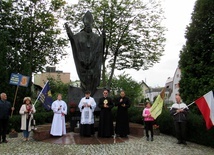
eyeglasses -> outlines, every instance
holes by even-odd
[[[103,94],[109,94],[107,93],[103,92],[105,93]]]

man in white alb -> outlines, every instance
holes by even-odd
[[[50,134],[54,136],[61,136],[66,134],[65,116],[66,114],[67,116],[67,104],[62,100],[62,96],[63,95],[59,94],[58,93],[57,100],[52,103],[51,108],[52,109],[54,113],[51,129]]]

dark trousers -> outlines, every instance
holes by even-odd
[[[6,140],[6,136],[8,127],[8,121],[10,120],[6,119],[0,119],[0,142],[1,140],[4,141]]]
[[[175,126],[176,136],[178,140],[178,141],[183,142],[187,141],[186,140],[186,122],[174,122]]]
[[[94,124],[80,124],[80,136],[89,137],[95,134],[94,129]]]
[[[153,137],[153,127],[154,121],[145,121],[146,137],[149,137],[149,130],[151,133],[151,137]]]

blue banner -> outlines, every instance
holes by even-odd
[[[28,87],[29,79],[31,79],[27,76],[22,75],[20,74],[16,74],[12,73],[10,78],[10,82],[9,83],[13,85],[21,86]]]
[[[51,110],[51,105],[53,101],[51,91],[49,85],[48,81],[40,93],[39,97],[39,101],[41,101],[42,102],[45,109],[47,110]]]

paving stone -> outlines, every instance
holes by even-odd
[[[4,143],[0,144],[0,155],[57,155],[61,154],[66,155],[214,155],[214,148],[207,147],[202,145],[194,144],[196,143],[187,142],[187,145],[176,144],[177,141],[176,138],[167,135],[161,134],[154,137],[154,141],[146,141],[146,137],[139,137],[127,139],[126,141],[118,143],[106,144],[91,144],[87,145],[69,144],[57,144],[48,142],[36,141],[31,138],[28,142],[23,142],[22,133],[19,133],[18,138],[8,138],[9,143]]]

